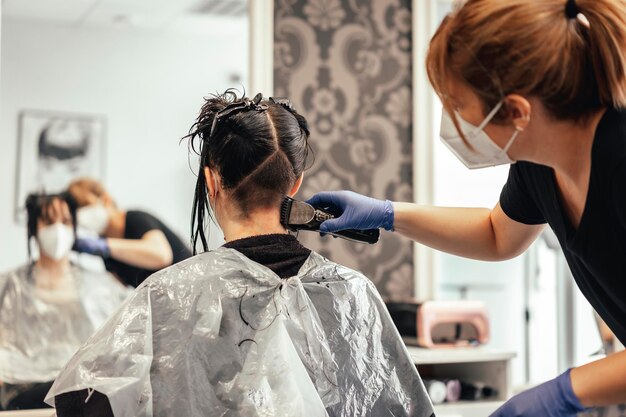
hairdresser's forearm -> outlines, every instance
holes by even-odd
[[[172,250],[166,240],[164,242],[159,239],[141,238],[143,239],[121,239],[109,238],[108,243],[111,257],[121,262],[141,268],[152,270],[160,269],[171,265],[173,258]]]
[[[459,256],[486,261],[496,261],[508,259],[518,255],[523,252],[542,230],[544,226],[529,226],[520,224],[509,219],[503,213],[498,205],[492,210],[485,208],[455,208],[423,206],[410,203],[394,203],[394,227],[397,232],[411,239],[435,249]]]
[[[574,392],[584,407],[594,407],[626,403],[626,351],[622,351],[608,357],[574,369],[571,372],[572,387]]]

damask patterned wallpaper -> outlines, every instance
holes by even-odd
[[[348,189],[378,198],[412,202],[412,87],[411,0],[275,0],[274,50],[274,95],[289,98],[300,113],[307,117],[311,130],[311,140],[316,156],[315,163],[306,174],[299,198],[306,199],[318,191]],[[383,231],[381,241],[373,246],[360,244],[304,232],[299,235],[304,244],[333,260],[361,271],[374,281],[383,296],[398,299],[413,295],[413,264],[412,243],[392,233]]]

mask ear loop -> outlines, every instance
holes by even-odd
[[[504,100],[501,100],[494,107],[486,117],[477,128],[477,130],[482,131],[491,121],[504,104]]]
[[[508,156],[508,151],[512,146],[514,142],[517,139],[518,135],[525,129],[518,127],[520,126],[515,126],[515,131],[503,149],[504,153]]]
[[[515,129],[515,131],[506,145],[503,149],[503,152],[508,155],[507,153],[510,148],[513,144],[517,137],[517,136],[524,130],[516,126]]]

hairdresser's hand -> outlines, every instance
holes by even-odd
[[[350,191],[338,191],[334,192],[322,192],[315,195],[306,202],[318,208],[327,209],[334,212],[342,213],[339,217],[323,222],[320,226],[320,233],[330,233],[347,229],[353,229],[362,230],[382,228],[389,230],[393,229],[394,216],[393,205],[389,200],[379,200],[361,195]]]
[[[575,417],[579,412],[586,411],[573,391],[570,375],[570,370],[556,378],[531,389],[521,393],[513,397],[491,415],[490,417]]]
[[[73,249],[78,252],[82,253],[86,253],[106,258],[110,257],[110,249],[106,238],[99,237],[97,238],[78,238],[75,243]]]

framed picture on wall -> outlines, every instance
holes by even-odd
[[[24,217],[24,203],[27,196],[34,192],[56,193],[65,190],[69,183],[76,178],[85,176],[104,181],[106,120],[102,115],[78,114],[36,110],[23,110],[18,117],[18,136],[15,195],[15,220],[20,223]]]

